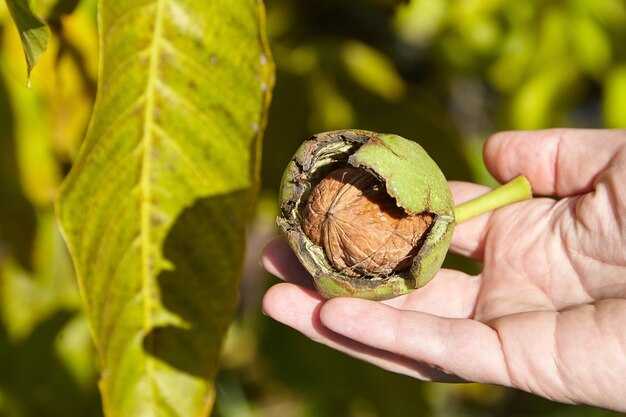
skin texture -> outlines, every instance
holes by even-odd
[[[484,160],[495,179],[505,183],[521,173],[528,178],[536,195],[554,195],[560,198],[536,198],[509,206],[457,225],[450,250],[482,262],[483,270],[477,277],[445,268],[425,287],[410,294],[383,302],[344,298],[324,300],[311,288],[310,278],[280,237],[268,242],[261,261],[269,272],[286,280],[268,290],[263,301],[264,313],[297,330],[314,340],[386,369],[425,380],[446,381],[472,381],[514,387],[555,401],[587,404],[626,412],[626,199],[626,130],[595,130],[554,129],[541,131],[502,132],[491,136],[484,147]],[[485,187],[468,183],[450,182],[456,205],[489,190]]]

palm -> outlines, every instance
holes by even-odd
[[[619,225],[626,222],[626,215],[622,213],[623,218],[616,218],[611,214],[602,217],[601,213],[611,213],[609,200],[598,195],[586,194],[581,196],[563,199],[558,202],[546,199],[532,201],[502,210],[490,219],[489,233],[484,242],[482,289],[477,301],[476,317],[485,320],[507,314],[531,310],[544,309],[560,310],[572,306],[610,298],[623,298],[626,293],[626,248]],[[597,272],[600,265],[603,269],[601,277]]]
[[[610,215],[600,219],[599,213],[620,213],[609,209],[609,197],[614,198],[617,191],[608,189],[609,194],[597,192],[554,202],[548,199],[535,200],[499,211],[489,219],[489,234],[483,239],[484,245],[473,254],[483,261],[483,272],[476,279],[457,272],[445,272],[464,280],[475,281],[473,286],[461,285],[455,287],[460,294],[452,297],[442,282],[430,291],[443,298],[429,308],[435,310],[444,298],[463,300],[464,310],[430,311],[446,317],[471,318],[486,324],[497,332],[506,374],[504,383],[562,401],[617,404],[625,399],[626,391],[612,392],[612,398],[607,398],[604,390],[599,398],[585,393],[585,386],[622,387],[621,379],[626,369],[624,351],[619,349],[620,333],[626,324],[626,252],[620,227],[626,219]],[[417,311],[429,311],[417,291],[403,300],[404,308],[423,307]],[[598,275],[598,265],[602,266],[604,274]]]
[[[493,156],[491,169],[497,176],[511,178],[518,170],[528,175],[536,192],[566,196],[560,200],[536,199],[508,207],[457,226],[451,250],[483,262],[483,271],[477,276],[470,276],[458,271],[444,270],[428,285],[406,296],[380,303],[351,299],[336,299],[325,303],[312,291],[288,284],[277,285],[265,296],[264,309],[268,314],[314,339],[385,368],[424,379],[452,380],[456,378],[511,386],[561,401],[586,403],[624,410],[626,394],[622,379],[626,371],[626,232],[626,192],[623,188],[626,176],[626,133],[612,131],[621,140],[600,138],[611,146],[600,149],[588,165],[566,169],[558,176],[544,178],[546,172],[572,161],[558,160],[561,135],[552,159],[542,165],[530,149],[501,151],[500,159]],[[270,271],[287,278],[301,279],[305,275],[283,242],[274,242],[266,254],[265,263]],[[470,184],[451,184],[456,199],[463,200],[483,192],[484,188]],[[573,138],[564,148],[575,154],[582,138],[570,133]]]

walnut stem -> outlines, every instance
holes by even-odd
[[[532,193],[530,184],[524,176],[519,176],[509,182],[483,195],[454,207],[455,217],[456,223],[461,223],[472,218],[512,203],[532,198]]]

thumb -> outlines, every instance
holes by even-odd
[[[487,140],[484,149],[484,158],[488,169],[498,181],[505,182],[520,174],[525,175],[529,180],[535,193],[547,195],[568,196],[582,194],[593,190],[596,177],[603,172],[619,153],[626,153],[626,129],[610,130],[582,129],[551,129],[534,131],[512,131],[496,133]]]

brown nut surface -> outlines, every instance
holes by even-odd
[[[310,195],[303,214],[303,230],[313,243],[323,248],[329,260],[339,271],[350,276],[384,276],[409,269],[412,261],[421,246],[423,237],[433,221],[432,215],[428,213],[409,215],[397,205],[394,199],[387,194],[385,187],[375,176],[360,168],[345,167],[334,170],[317,184]]]

